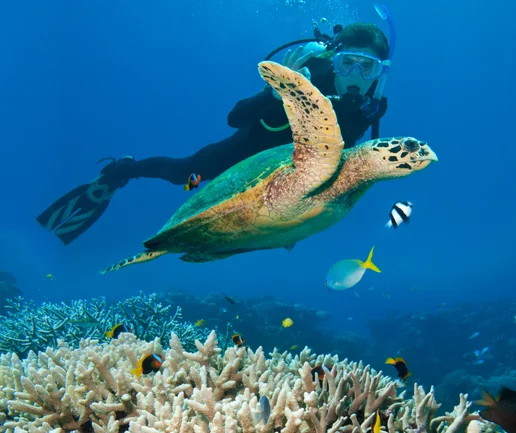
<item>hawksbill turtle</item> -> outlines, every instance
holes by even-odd
[[[144,242],[145,251],[114,264],[100,273],[106,273],[133,264],[149,261],[168,253],[183,253],[180,259],[186,262],[204,262],[227,258],[233,255],[258,250],[281,248],[291,249],[296,243],[339,222],[376,181],[401,178],[426,168],[432,161],[437,161],[436,155],[426,143],[410,137],[371,140],[345,150],[337,119],[330,100],[321,94],[303,75],[274,62],[259,62],[259,72],[263,79],[281,95],[293,134],[293,143],[266,150],[238,163],[213,180],[185,202],[158,233]]]

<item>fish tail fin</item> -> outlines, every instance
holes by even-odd
[[[188,184],[184,185],[184,187],[185,191],[189,191],[191,188],[189,184]]]
[[[153,250],[147,250],[145,251],[125,259],[99,272],[103,275],[107,273],[112,271],[116,271],[124,267],[138,263],[142,263],[153,260],[169,252],[166,250],[155,251]]]
[[[367,269],[373,270],[374,271],[380,273],[381,271],[372,261],[373,254],[374,250],[374,246],[373,246],[370,252],[366,261],[362,263],[362,265],[361,266]]]
[[[412,377],[412,372],[408,372],[404,377],[403,379],[405,380],[409,378],[411,375]]]
[[[140,378],[143,371],[143,370],[141,366],[140,366],[136,368],[131,370],[131,374],[132,373],[138,378]]]
[[[483,393],[482,400],[475,401],[474,403],[481,406],[491,407],[495,405],[496,404],[496,400],[486,391],[484,389]]]

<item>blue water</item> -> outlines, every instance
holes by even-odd
[[[156,232],[188,196],[182,188],[160,180],[136,179],[117,192],[106,214],[85,234],[65,248],[55,236],[42,230],[35,217],[63,193],[96,177],[100,167],[94,164],[100,157],[134,155],[136,159],[162,155],[183,157],[233,132],[226,124],[227,113],[239,99],[255,94],[264,85],[257,72],[257,63],[274,48],[293,39],[312,36],[312,20],[325,17],[334,22],[371,21],[383,26],[370,3],[359,1],[310,1],[290,5],[281,0],[199,2],[112,0],[79,2],[21,1],[0,3],[0,184],[2,188],[0,215],[0,267],[15,273],[26,298],[57,301],[104,295],[116,300],[144,292],[180,289],[201,297],[216,290],[240,296],[274,295],[332,313],[331,332],[365,329],[366,321],[398,313],[432,312],[442,303],[515,300],[514,219],[514,83],[516,31],[512,16],[516,8],[507,4],[436,0],[432,2],[391,1],[387,4],[397,24],[398,41],[387,89],[389,109],[381,124],[382,136],[409,135],[428,141],[441,161],[408,178],[375,185],[340,224],[299,243],[290,254],[283,250],[250,253],[207,264],[186,264],[171,256],[102,277],[97,271],[142,249],[142,241]],[[350,291],[329,292],[324,285],[324,276],[334,262],[347,258],[365,259],[372,245],[376,245],[374,261],[383,273],[367,272],[362,282]],[[399,199],[414,202],[412,223],[396,231],[384,229],[391,205]],[[48,272],[56,276],[54,282],[44,278]],[[420,293],[410,290],[421,285]]]

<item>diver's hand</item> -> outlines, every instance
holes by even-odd
[[[282,62],[282,65],[287,67],[301,74],[311,81],[311,74],[309,70],[306,66],[303,66],[308,60],[312,58],[314,54],[314,50],[307,51],[303,46],[299,46],[293,53],[290,49],[286,52]],[[281,100],[281,97],[276,90],[273,89],[273,95],[276,99]]]
[[[308,79],[312,78],[310,72],[308,68],[303,66],[314,54],[313,50],[306,51],[303,46],[299,46],[293,53],[290,49],[286,52],[282,62],[282,65],[287,67],[304,75]]]
[[[99,184],[107,185],[110,191],[112,191],[121,188],[127,184],[129,180],[133,178],[132,170],[136,162],[133,156],[125,156],[118,159],[118,160],[112,157],[103,158],[96,163],[100,163],[107,160],[112,161],[101,170],[101,175],[99,179]]]

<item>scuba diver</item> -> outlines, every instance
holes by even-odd
[[[154,157],[138,160],[129,155],[118,159],[111,157],[99,161],[111,161],[92,182],[81,185],[57,200],[37,218],[42,227],[55,233],[65,245],[69,244],[94,224],[107,208],[114,193],[132,179],[145,178],[156,178],[165,180],[177,185],[185,184],[185,190],[196,188],[201,180],[211,180],[239,162],[264,150],[292,142],[292,134],[280,96],[268,84],[261,92],[249,98],[239,101],[228,115],[228,126],[238,129],[232,135],[218,142],[207,145],[194,154],[186,158]],[[270,53],[265,60],[269,59],[278,52],[290,46],[305,43],[292,52],[288,49],[282,64],[306,76],[326,96],[331,99],[338,121],[346,148],[353,147],[371,126],[372,139],[379,137],[379,121],[387,109],[387,99],[382,95],[394,50],[396,36],[393,21],[385,6],[374,5],[380,17],[388,23],[390,30],[390,39],[374,24],[358,22],[344,27],[338,24],[333,27],[333,36],[322,33],[316,25],[313,38],[298,40],[282,46]]]

